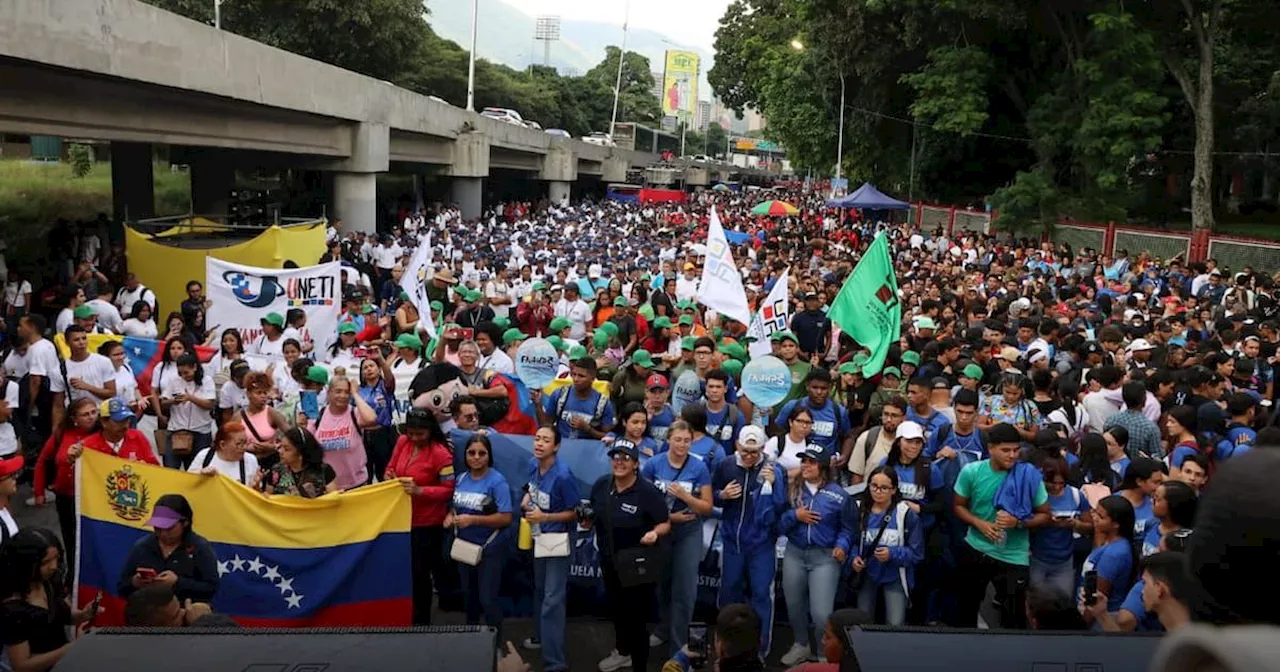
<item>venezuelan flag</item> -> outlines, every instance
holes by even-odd
[[[89,334],[88,339],[88,347],[90,352],[96,353],[103,344],[110,341],[121,342],[125,351],[127,364],[137,380],[140,392],[144,395],[150,394],[152,371],[161,363],[165,341],[112,334]],[[214,348],[197,344],[195,353],[200,362],[207,364],[217,352]],[[54,342],[60,354],[65,359],[71,355],[63,334],[55,334]]]
[[[218,558],[219,585],[211,606],[247,626],[274,627],[345,626],[405,626],[411,623],[410,500],[395,481],[310,500],[291,497],[266,498],[226,476],[204,476],[128,461],[90,450],[77,462],[79,547],[76,569],[77,606],[87,605],[100,590],[107,612],[97,621],[101,625],[122,625],[124,601],[115,590],[132,544],[152,531],[144,525],[156,500],[162,495],[181,492],[193,507],[195,532],[210,541]]]

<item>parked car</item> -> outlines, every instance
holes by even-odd
[[[506,108],[489,107],[482,110],[481,115],[493,119],[518,126],[525,127],[526,123],[518,112],[514,110]]]
[[[692,155],[689,159],[695,162],[712,163],[713,161],[710,156],[702,155]]]
[[[607,147],[616,147],[616,144],[610,134],[602,132],[594,132],[589,135],[582,138],[582,141],[590,144]]]
[[[563,129],[554,128],[550,129],[545,129],[547,134],[565,138],[572,139],[572,135],[567,131]]]
[[[543,130],[539,122],[531,120],[525,120],[524,124],[527,127],[534,130]]]

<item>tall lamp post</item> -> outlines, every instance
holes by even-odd
[[[221,19],[220,8],[223,0],[213,0],[214,8],[214,24],[216,29],[221,30]]]
[[[479,0],[472,0],[471,36],[468,69],[468,83],[466,109],[469,111],[474,111],[475,76],[475,69],[477,38],[478,4]]]
[[[620,93],[620,89],[625,58],[628,33],[630,0],[626,1],[625,8],[622,45],[620,52],[619,63],[616,80],[612,115],[609,135],[611,140],[613,138],[617,121]]]
[[[843,141],[844,130],[846,91],[846,81],[842,67],[837,63],[840,78],[841,90],[839,109],[837,162],[836,160],[835,177],[838,181],[842,176]],[[807,47],[798,39],[793,39],[790,43],[791,48],[799,52],[805,51]]]

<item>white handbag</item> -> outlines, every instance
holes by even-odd
[[[477,544],[455,537],[450,549],[450,555],[451,559],[469,566],[477,566],[480,562],[482,558],[484,548],[497,536],[498,530],[495,529],[487,539],[484,544]]]
[[[570,536],[568,532],[552,533],[544,532],[534,536],[534,558],[543,558],[566,557],[571,554]]]

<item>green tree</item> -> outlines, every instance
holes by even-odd
[[[619,95],[617,120],[653,125],[659,122],[662,116],[660,102],[652,93],[655,85],[648,58],[635,52],[628,51],[623,62],[621,87]],[[617,81],[620,50],[617,46],[608,46],[604,60],[585,74],[584,78],[607,87],[611,95]]]

